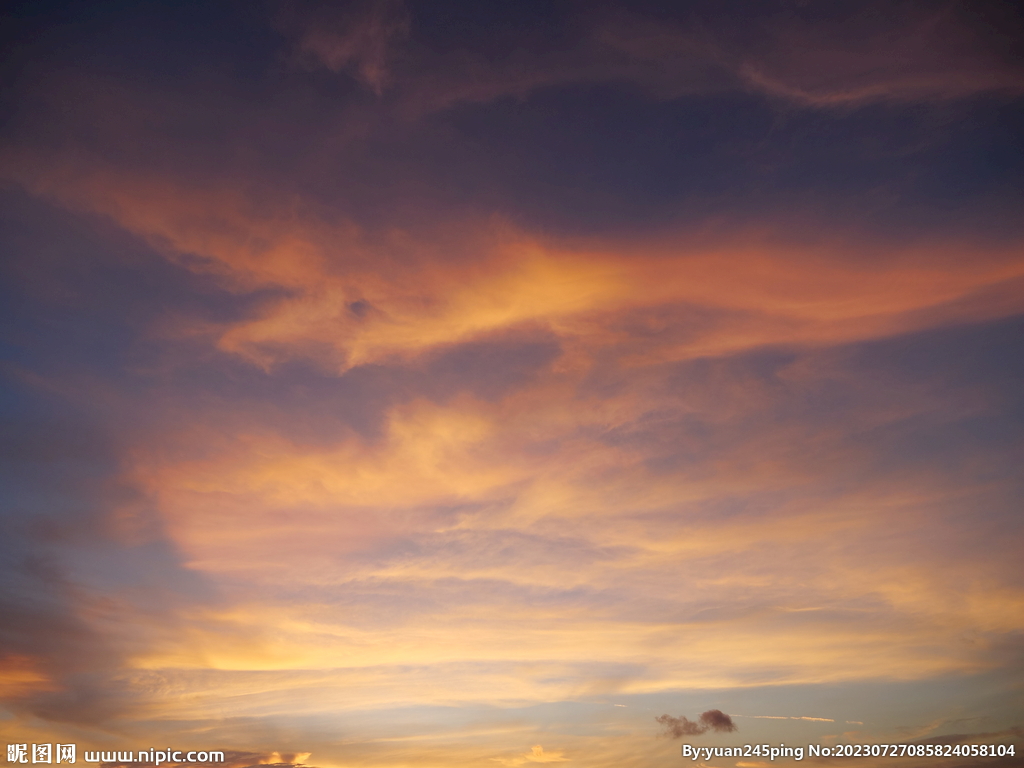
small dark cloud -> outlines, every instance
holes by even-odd
[[[685,717],[673,717],[667,714],[654,718],[665,728],[664,735],[674,738],[703,734],[709,731],[722,732],[732,732],[738,729],[729,715],[716,709],[703,712],[697,721],[692,721]]]
[[[664,735],[674,738],[678,738],[688,735],[698,735],[704,733],[707,729],[701,726],[699,722],[692,721],[685,717],[678,718],[665,714],[655,718],[657,722],[663,725],[665,729]]]
[[[348,304],[347,307],[351,314],[360,319],[364,318],[372,308],[371,304],[365,300],[358,300]]]
[[[716,732],[735,732],[737,728],[730,716],[716,709],[706,711],[700,715],[700,723],[707,728]]]

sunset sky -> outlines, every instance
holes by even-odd
[[[470,2],[459,0],[339,2],[18,2],[4,19],[0,135],[0,730],[6,743],[73,742],[83,749],[225,749],[236,766],[284,762],[326,768],[681,767],[680,744],[1015,743],[1018,758],[981,761],[992,768],[1024,764],[1024,13],[1007,2],[834,2],[798,0]],[[697,718],[710,709],[729,715],[737,730],[675,737],[657,716]],[[859,760],[861,768],[911,763]]]

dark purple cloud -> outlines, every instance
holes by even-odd
[[[699,735],[712,731],[717,732],[732,732],[738,730],[730,716],[716,709],[712,709],[702,713],[696,721],[689,720],[686,716],[674,717],[667,714],[656,717],[656,721],[664,727],[664,735],[674,738]]]

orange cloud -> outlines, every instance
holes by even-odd
[[[542,745],[534,745],[528,753],[512,758],[491,758],[505,766],[518,766],[527,763],[540,763],[561,762],[569,760],[562,751],[545,751]]]
[[[191,270],[213,274],[242,290],[271,286],[287,293],[257,316],[226,327],[178,329],[187,333],[216,334],[218,347],[266,367],[294,358],[310,359],[334,371],[404,357],[509,329],[533,325],[554,330],[579,362],[608,347],[629,345],[623,363],[634,365],[734,353],[768,344],[822,345],[876,338],[956,322],[978,322],[1016,313],[1024,309],[1024,258],[1019,244],[992,247],[977,243],[922,242],[900,247],[864,242],[842,242],[822,236],[816,245],[792,245],[751,229],[713,241],[686,232],[659,240],[583,246],[553,242],[511,228],[469,223],[456,253],[446,249],[444,232],[394,233],[382,239],[348,224],[329,224],[294,213],[299,203],[283,201],[269,218],[232,192],[198,192],[165,182],[57,166],[42,174],[22,168],[21,175],[31,190],[114,218],[122,226],[164,248],[169,257]],[[638,338],[621,320],[631,315],[648,330]],[[679,307],[704,314],[696,325]],[[864,250],[882,252],[865,258]]]
[[[56,686],[45,673],[38,660],[24,655],[9,655],[0,660],[0,696],[4,699],[15,699],[29,693],[39,691],[54,690]]]

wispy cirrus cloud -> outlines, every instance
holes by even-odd
[[[403,108],[416,114],[447,109],[461,103],[483,103],[510,96],[522,99],[538,89],[602,83],[635,85],[668,100],[690,95],[746,90],[803,107],[819,109],[848,108],[874,103],[921,103],[951,101],[983,94],[1019,95],[1024,89],[1024,72],[1002,44],[993,45],[991,26],[951,5],[940,7],[909,4],[900,7],[850,6],[844,14],[809,8],[754,14],[727,24],[697,15],[657,20],[638,14],[597,8],[563,19],[573,45],[553,50],[542,43],[534,50],[518,48],[502,56],[466,51],[441,51],[402,43],[410,31],[409,20],[398,4],[376,4],[342,33],[332,33],[321,24],[311,24],[301,41],[301,49],[315,54],[327,68],[338,72],[349,62],[360,62],[359,76],[380,92],[379,74],[368,80],[368,71],[384,73],[385,50],[401,49],[401,65],[387,75]],[[987,10],[997,18],[1001,12],[995,5]]]
[[[342,8],[330,8],[309,4],[293,4],[284,6],[280,22],[283,28],[292,32],[297,38],[297,58],[308,65],[325,67],[334,72],[349,71],[379,96],[392,81],[391,60],[398,46],[410,35],[410,21],[407,11],[400,0],[372,0]]]
[[[672,345],[661,332],[656,356],[681,359],[778,343],[813,344],[843,342],[910,331],[938,324],[986,319],[1019,312],[1024,267],[1017,244],[980,248],[970,243],[920,243],[889,249],[884,267],[865,269],[854,254],[877,245],[832,242],[823,232],[817,245],[791,245],[751,224],[749,234],[731,233],[714,242],[701,233],[682,232],[645,243],[622,244],[628,256],[614,246],[564,245],[506,225],[465,221],[461,252],[446,250],[446,230],[396,233],[382,240],[349,222],[329,222],[289,213],[278,219],[262,217],[234,193],[194,192],[163,179],[136,179],[98,170],[91,173],[57,165],[45,174],[26,172],[23,182],[36,192],[108,216],[158,246],[187,269],[224,278],[239,290],[276,289],[285,294],[261,315],[222,329],[195,327],[194,332],[219,334],[219,346],[267,367],[296,356],[314,359],[330,368],[343,369],[467,341],[509,329],[541,325],[564,339],[587,338],[587,346],[639,341],[619,319],[631,312],[654,319],[663,308],[703,315],[702,328],[686,321],[687,333]],[[956,258],[966,247],[975,254],[970,261]],[[642,333],[635,354],[646,355]],[[642,321],[672,326],[663,318]],[[391,266],[379,270],[381,255]],[[465,268],[472,253],[477,263]]]

